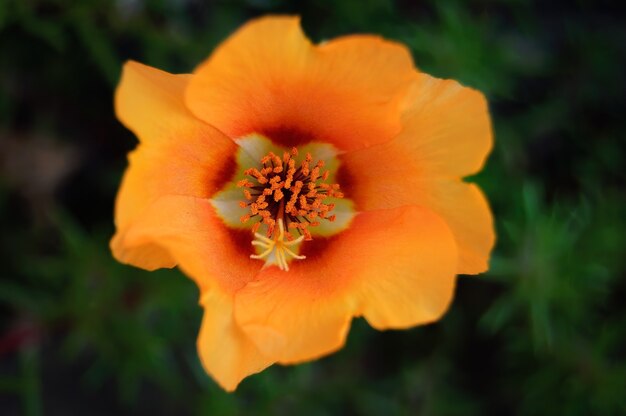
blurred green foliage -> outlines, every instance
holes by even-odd
[[[626,414],[626,255],[625,96],[626,32],[617,2],[494,0],[444,1],[374,0],[310,1],[265,0],[207,1],[193,0],[0,0],[0,319],[0,414],[50,414],[240,414],[601,415]],[[114,194],[135,138],[113,118],[112,95],[123,60],[134,59],[171,72],[190,72],[222,39],[249,18],[268,13],[301,14],[306,32],[316,41],[354,32],[373,32],[408,44],[419,68],[436,76],[454,78],[484,91],[490,100],[497,145],[484,171],[474,179],[488,194],[496,217],[499,239],[488,275],[460,278],[455,304],[440,323],[407,331],[378,333],[359,320],[354,323],[346,348],[331,357],[297,367],[274,367],[244,381],[235,394],[225,394],[202,372],[194,347],[201,316],[196,287],[177,271],[146,272],[117,264],[108,252]]]

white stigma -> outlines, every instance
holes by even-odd
[[[283,221],[282,219],[278,219],[277,223],[278,223],[279,232],[271,239],[257,232],[254,234],[256,239],[252,241],[252,245],[261,247],[264,251],[260,254],[256,255],[250,255],[250,258],[255,259],[263,259],[267,258],[269,262],[269,256],[274,252],[274,263],[278,266],[280,270],[287,271],[289,270],[288,259],[294,259],[301,260],[306,258],[306,256],[298,255],[289,248],[298,244],[304,240],[305,236],[303,235],[292,241],[285,241],[285,231]]]

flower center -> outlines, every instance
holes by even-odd
[[[324,161],[320,160],[313,166],[310,152],[298,165],[296,158],[299,151],[295,147],[289,152],[284,152],[282,158],[271,151],[262,158],[259,166],[246,169],[244,173],[247,177],[237,182],[237,186],[243,189],[245,200],[239,202],[240,207],[249,209],[247,213],[241,217],[241,223],[256,220],[252,226],[252,231],[258,240],[252,244],[266,248],[262,254],[250,256],[254,258],[264,258],[273,253],[276,257],[275,262],[283,270],[288,270],[287,255],[298,260],[305,257],[297,255],[288,248],[305,240],[313,240],[309,228],[319,226],[321,221],[335,222],[336,217],[332,212],[335,207],[333,203],[324,203],[329,198],[344,198],[339,185],[326,183],[330,174],[328,170],[323,171]],[[262,236],[258,231],[263,224],[267,226],[266,236]]]

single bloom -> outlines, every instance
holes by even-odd
[[[225,390],[233,391],[242,379],[273,364],[291,364],[319,358],[343,346],[353,317],[363,317],[376,329],[402,329],[439,320],[451,303],[457,274],[476,274],[486,271],[495,236],[489,205],[478,187],[461,179],[480,170],[492,146],[492,134],[485,96],[454,81],[436,79],[416,69],[406,46],[371,35],[346,36],[316,45],[308,41],[296,17],[265,17],[247,23],[216,49],[191,75],[174,75],[132,61],[126,64],[114,99],[119,120],[137,135],[140,144],[129,156],[129,165],[121,184],[115,207],[116,232],[110,245],[117,260],[149,270],[177,266],[198,284],[204,314],[196,346],[205,369]]]

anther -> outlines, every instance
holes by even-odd
[[[238,203],[242,209],[247,209],[248,213],[240,218],[245,223],[255,216],[260,218],[251,225],[252,232],[259,235],[266,234],[268,239],[276,245],[278,241],[299,242],[312,239],[310,228],[318,226],[322,220],[335,221],[336,217],[330,213],[334,208],[334,204],[325,204],[329,197],[339,198],[344,197],[338,184],[326,183],[330,175],[330,170],[321,171],[326,162],[319,160],[312,166],[313,157],[310,152],[297,162],[295,158],[300,154],[296,147],[281,153],[270,152],[260,159],[260,164],[244,170],[245,178],[237,182],[237,186],[243,188],[244,200]],[[288,261],[297,257],[282,249],[275,252],[274,259],[282,270],[288,270]],[[270,243],[255,240],[254,245],[259,246]],[[285,225],[296,234],[285,230]],[[260,227],[264,227],[264,231],[259,234]]]

